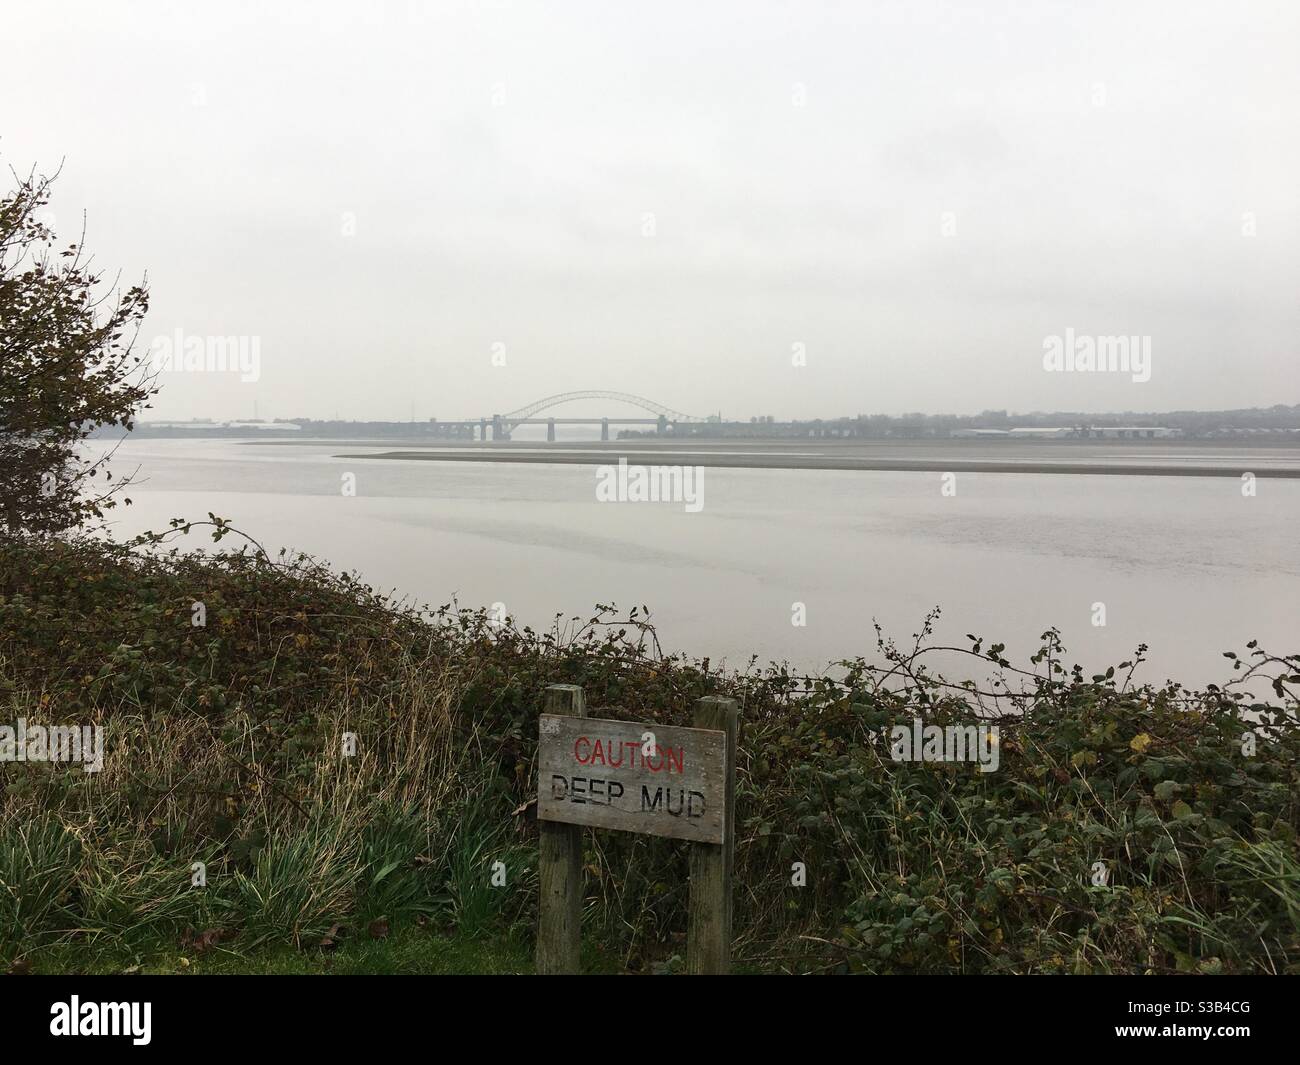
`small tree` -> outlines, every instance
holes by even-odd
[[[43,217],[54,179],[31,172],[25,179],[14,173],[15,190],[0,200],[0,511],[11,534],[22,528],[56,532],[100,517],[115,504],[131,478],[114,478],[105,455],[94,456],[81,443],[98,426],[119,426],[129,432],[134,414],[157,392],[149,365],[132,351],[149,301],[144,281],[122,293],[115,282],[105,290],[101,273],[93,272],[79,242],[57,251],[54,233]]]

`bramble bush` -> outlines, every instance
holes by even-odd
[[[1069,667],[1054,630],[1023,669],[973,635],[966,647],[936,647],[931,615],[908,647],[876,634],[875,652],[812,678],[775,665],[732,671],[660,650],[645,608],[620,615],[610,606],[539,632],[449,604],[433,609],[395,603],[357,579],[300,556],[270,557],[255,544],[223,553],[179,552],[168,539],[202,525],[220,540],[236,532],[213,516],[125,546],[93,538],[11,538],[0,546],[0,719],[105,725],[105,770],[0,762],[0,957],[37,957],[44,944],[73,941],[90,950],[171,942],[248,951],[273,941],[314,949],[407,922],[464,930],[531,928],[536,919],[535,724],[548,683],[582,684],[593,716],[689,725],[696,698],[724,694],[740,701],[742,729],[737,777],[736,954],[739,965],[770,971],[969,972],[1300,972],[1300,877],[1297,697],[1300,656],[1232,655],[1232,680],[1198,691],[1133,683],[1142,655],[1094,677]],[[687,898],[687,849],[667,840],[616,833],[586,833],[587,935],[624,968],[650,970],[682,950]],[[892,760],[888,730],[917,718],[937,724],[985,721],[1000,727],[999,768]],[[986,681],[949,681],[925,664],[956,657]],[[506,890],[489,886],[489,865],[501,860],[510,872]],[[190,888],[193,863],[205,863],[207,888]],[[356,733],[357,757],[342,757],[342,733]],[[806,870],[806,887],[791,883],[795,862]]]

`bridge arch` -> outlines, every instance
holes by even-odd
[[[521,422],[540,412],[562,404],[585,399],[605,399],[626,403],[665,418],[670,422],[704,422],[706,418],[687,415],[641,396],[620,392],[583,390],[552,395],[500,416],[500,422],[507,433],[512,430]]]

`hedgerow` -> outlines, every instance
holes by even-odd
[[[536,919],[535,728],[546,684],[581,684],[592,715],[689,725],[696,698],[724,694],[740,701],[742,728],[737,778],[736,953],[739,964],[761,970],[907,972],[1300,972],[1300,741],[1296,694],[1300,657],[1247,648],[1225,684],[1196,691],[1133,682],[1142,655],[1093,677],[1069,666],[1054,630],[1023,668],[974,635],[965,647],[935,647],[931,617],[905,648],[878,633],[872,653],[811,678],[777,665],[733,671],[659,649],[648,610],[603,608],[540,632],[449,603],[432,609],[399,602],[303,556],[270,557],[256,545],[218,553],[179,551],[166,540],[192,526],[178,521],[171,533],[122,546],[94,538],[10,538],[0,548],[0,720],[103,725],[109,753],[100,774],[60,764],[0,762],[0,956],[38,958],[43,945],[72,942],[93,950],[163,941],[250,951],[270,941],[323,950],[347,935],[382,935],[393,922],[530,932]],[[587,832],[586,934],[627,969],[673,968],[686,926],[687,864],[684,846],[651,837]],[[998,767],[893,760],[889,730],[918,720],[939,725],[983,721],[999,728]],[[488,882],[493,861],[509,871],[504,890]],[[216,517],[205,523],[220,541],[233,531]],[[342,756],[343,733],[356,735],[356,757]],[[953,681],[926,665],[959,663]],[[200,862],[207,886],[191,886]]]

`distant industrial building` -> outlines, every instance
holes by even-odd
[[[1162,427],[1029,427],[1006,429],[955,429],[949,434],[953,438],[1059,439],[1158,439],[1182,437],[1182,429]]]
[[[1122,439],[1137,439],[1142,438],[1153,439],[1182,437],[1183,433],[1182,429],[1161,427],[1101,427],[1088,429],[1084,432],[1088,438],[1101,439],[1117,438]]]
[[[248,421],[217,421],[205,419],[194,419],[187,421],[143,421],[137,423],[137,428],[143,431],[142,436],[156,430],[207,433],[215,431],[239,430],[283,432],[288,431],[301,431],[301,425],[289,422],[252,420]]]

